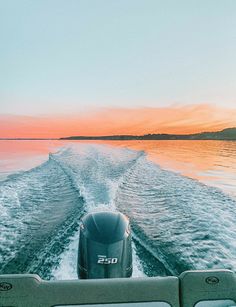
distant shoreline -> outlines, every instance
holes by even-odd
[[[97,136],[73,136],[58,138],[0,138],[0,140],[112,140],[116,141],[139,140],[236,140],[236,127],[228,128],[220,131],[214,132],[205,132],[193,134],[187,134],[183,135],[177,134],[149,134],[138,136],[140,135],[119,135]]]
[[[191,134],[183,134],[185,135],[177,134],[148,134],[139,136],[135,135],[121,135],[99,136],[76,136],[64,137],[60,139],[63,140],[113,140],[117,141],[142,140],[236,140],[236,127],[231,127],[233,128],[227,128],[220,131],[214,132],[206,132]]]

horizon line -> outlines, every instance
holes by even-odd
[[[185,134],[171,133],[149,133],[140,135],[132,134],[121,134],[103,135],[99,136],[89,135],[74,135],[62,137],[43,138],[43,137],[36,138],[28,137],[18,137],[8,138],[10,137],[4,138],[0,137],[0,140],[65,140],[69,138],[77,137],[86,138],[97,138],[97,139],[105,137],[125,137],[123,136],[132,137],[141,137],[151,135],[168,135],[183,136],[187,136],[200,134],[207,133],[215,133],[223,131],[227,129],[232,129],[236,128],[236,127],[229,127],[221,130],[213,131],[205,131],[194,133]]]

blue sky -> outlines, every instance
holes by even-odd
[[[61,113],[72,114],[90,108],[108,107],[112,108],[121,107],[137,108],[142,107],[164,107],[174,104],[193,104],[208,103],[220,106],[236,107],[236,1],[232,0],[161,0],[19,0],[0,0],[0,114],[24,114],[29,115]]]

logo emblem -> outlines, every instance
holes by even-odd
[[[0,291],[7,291],[12,289],[12,284],[5,282],[1,282],[0,285]]]
[[[107,265],[112,264],[116,264],[118,262],[118,258],[107,258],[107,256],[105,255],[98,255],[97,265],[98,264],[103,264]]]
[[[210,276],[205,279],[206,283],[211,284],[218,284],[219,283],[219,279],[217,277],[213,276]]]

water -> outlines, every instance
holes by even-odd
[[[131,221],[133,236],[134,276],[177,275],[186,269],[228,268],[236,271],[236,239],[236,142],[220,141],[155,141],[103,142],[21,141],[0,141],[0,213],[1,217],[0,230],[0,273],[36,273],[46,279],[65,279],[76,278],[76,259],[78,243],[79,220],[84,213],[100,209],[120,211],[128,215]]]

